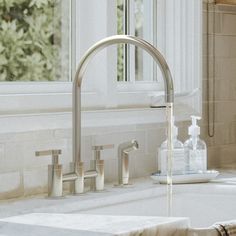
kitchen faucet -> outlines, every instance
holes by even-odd
[[[73,123],[72,127],[73,133],[73,168],[71,173],[64,174],[62,177],[62,182],[70,181],[73,185],[73,192],[76,194],[84,192],[84,180],[87,178],[95,178],[99,175],[95,166],[93,170],[85,171],[84,164],[81,157],[81,87],[84,73],[88,64],[91,60],[98,52],[107,47],[111,45],[122,44],[130,44],[141,48],[153,57],[154,61],[158,64],[162,73],[164,81],[165,93],[165,100],[166,104],[172,106],[174,99],[174,93],[173,82],[169,67],[165,59],[159,51],[153,46],[149,43],[142,39],[133,36],[125,35],[116,35],[114,36],[108,37],[94,44],[84,55],[79,63],[73,83],[73,90],[72,94],[73,98],[73,105],[72,109]],[[167,132],[169,137],[171,137],[171,127],[172,126],[168,125]],[[58,191],[54,191],[58,195],[62,195],[62,192]],[[102,164],[101,160],[98,165]]]

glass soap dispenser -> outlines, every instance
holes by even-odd
[[[206,171],[207,169],[207,150],[206,143],[202,140],[199,138],[200,132],[200,128],[197,124],[197,120],[201,120],[201,117],[193,116],[191,116],[192,120],[192,124],[189,128],[188,130],[188,134],[191,135],[189,139],[185,141],[184,145],[186,161],[186,170],[189,172],[193,172]]]
[[[172,121],[173,127],[173,153],[172,166],[172,170],[173,174],[182,174],[184,173],[186,168],[185,163],[184,148],[183,143],[179,140],[177,139],[178,135],[178,129],[174,124],[174,116]],[[167,172],[167,140],[165,140],[161,145],[159,149],[158,150],[158,167],[161,174],[166,174]]]

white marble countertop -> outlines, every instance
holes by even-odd
[[[31,214],[23,215],[1,219],[0,222],[0,228],[2,223],[8,223],[8,227],[5,226],[5,233],[9,233],[7,228],[14,228],[15,224],[24,225],[24,229],[21,231],[20,235],[29,235],[28,228],[37,227],[38,231],[40,231],[39,227],[43,228],[47,227],[54,231],[54,235],[58,235],[57,233],[61,230],[68,231],[66,235],[70,235],[70,231],[77,231],[83,235],[89,235],[92,233],[96,233],[99,235],[117,235],[122,236],[137,235],[148,236],[163,235],[161,236],[170,235],[183,235],[183,234],[189,226],[189,221],[185,218],[177,218],[138,216],[118,216],[100,215],[78,214],[62,214],[40,213],[35,213]],[[178,228],[181,231],[177,231]],[[4,232],[1,230],[2,234]]]

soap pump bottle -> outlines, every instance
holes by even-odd
[[[189,139],[185,141],[184,146],[186,162],[186,170],[190,172],[194,172],[205,171],[207,170],[207,150],[206,143],[202,140],[199,138],[200,132],[200,128],[197,124],[197,120],[199,120],[202,118],[195,116],[191,116],[192,120],[192,124],[189,128],[188,130],[188,134],[191,135]]]
[[[173,117],[172,121],[172,125],[173,135],[172,133],[173,141],[173,147],[172,166],[172,170],[173,174],[181,174],[185,171],[186,167],[185,166],[186,162],[185,161],[184,148],[183,143],[179,140],[178,139],[178,128],[175,126],[174,121],[174,117]],[[161,174],[166,174],[167,172],[167,153],[168,155],[167,146],[167,140],[165,140],[161,145],[159,149],[158,150],[158,167]]]

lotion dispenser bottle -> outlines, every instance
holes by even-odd
[[[185,141],[184,145],[186,162],[186,170],[191,172],[206,171],[207,169],[207,150],[206,143],[202,140],[199,138],[200,132],[200,128],[197,124],[197,120],[201,120],[201,117],[193,116],[191,116],[192,120],[192,124],[189,128],[188,130],[188,134],[191,135],[189,139]]]
[[[173,136],[173,153],[172,168],[173,174],[183,174],[186,168],[185,165],[184,147],[182,142],[179,140],[178,139],[178,128],[175,126],[174,121],[174,117],[172,118]],[[162,175],[167,173],[167,140],[165,140],[161,145],[158,150],[158,168]]]

